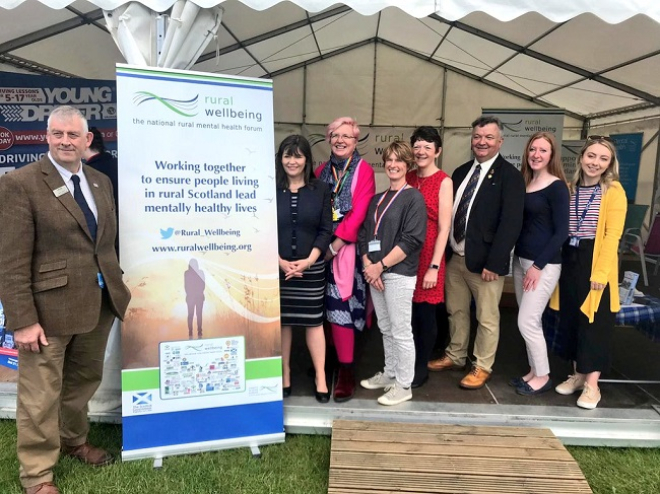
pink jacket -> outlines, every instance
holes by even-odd
[[[338,252],[333,261],[333,270],[338,289],[343,300],[347,300],[352,296],[353,274],[355,269],[356,251],[356,243],[359,229],[364,221],[371,199],[375,193],[375,180],[373,168],[362,158],[358,164],[351,186],[352,200],[352,210],[345,214],[344,218],[335,231],[335,235],[348,243]],[[319,177],[327,162],[315,169],[315,175]]]

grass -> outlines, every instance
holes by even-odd
[[[327,493],[331,438],[326,436],[289,435],[284,444],[261,447],[262,457],[254,460],[247,448],[185,456],[165,458],[162,469],[154,469],[151,460],[120,462],[104,468],[93,469],[68,458],[61,458],[55,471],[58,484],[63,494],[320,494]],[[595,494],[657,494],[660,490],[660,449],[627,449],[568,447],[570,451],[579,463]],[[14,421],[0,420],[0,494],[18,494],[22,492],[17,478],[18,464],[15,453],[16,429]],[[96,424],[91,429],[90,440],[118,455],[121,442],[121,426]]]

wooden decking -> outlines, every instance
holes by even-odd
[[[548,429],[438,425],[336,420],[333,425],[329,485],[329,494],[438,493],[482,494],[487,493],[572,494],[592,492],[578,465],[561,443]]]

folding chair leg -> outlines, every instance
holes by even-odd
[[[648,279],[646,266],[646,262],[644,252],[644,248],[641,240],[638,236],[637,241],[639,252],[644,282],[645,286],[648,287]]]

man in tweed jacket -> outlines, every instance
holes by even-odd
[[[53,110],[48,121],[47,138],[49,153],[40,160],[0,177],[0,298],[4,305],[7,329],[13,330],[19,353],[17,416],[18,439],[17,444],[21,482],[27,494],[55,494],[59,492],[53,482],[53,469],[61,451],[91,465],[100,466],[110,463],[111,458],[106,452],[87,443],[87,403],[100,384],[107,338],[115,317],[123,318],[131,295],[124,283],[115,250],[117,224],[111,182],[106,176],[81,163],[81,156],[92,140],[86,120],[76,108],[63,106]]]

